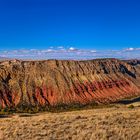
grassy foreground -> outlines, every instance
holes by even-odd
[[[25,114],[16,114],[9,117],[0,117],[0,139],[13,140],[20,140],[24,139],[29,140],[40,140],[38,139],[47,140],[90,140],[88,139],[95,140],[93,139],[100,140],[125,140],[123,139],[130,140],[135,140],[140,139],[140,109],[139,105],[131,107],[124,105],[119,105],[118,107],[114,107],[95,109],[91,109],[74,111],[57,113],[49,113]]]

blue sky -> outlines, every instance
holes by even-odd
[[[24,57],[34,57],[29,55],[31,53],[35,54],[34,58],[38,53],[43,53],[43,58],[47,58],[50,56],[50,52],[52,53],[50,58],[56,58],[63,52],[64,57],[69,54],[73,58],[75,55],[70,54],[75,52],[79,54],[84,54],[80,52],[83,52],[87,54],[82,57],[84,58],[88,57],[95,58],[95,51],[99,53],[100,51],[100,55],[96,55],[96,57],[126,57],[126,53],[122,56],[123,55],[114,54],[114,51],[122,52],[130,50],[128,55],[127,53],[127,57],[139,57],[140,39],[140,0],[11,0],[0,0],[0,56],[11,57],[21,57],[21,55]],[[93,56],[89,53],[87,52],[92,52]],[[36,58],[40,58],[42,55],[41,55]],[[29,54],[27,56],[27,51]]]

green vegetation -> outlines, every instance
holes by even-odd
[[[73,104],[69,105],[65,104],[60,104],[56,106],[39,106],[41,105],[36,106],[26,105],[22,105],[15,107],[0,109],[0,115],[4,115],[16,113],[29,113],[31,114],[33,113],[46,112],[44,111],[49,112],[55,112],[53,113],[57,112],[57,113],[61,112],[70,111],[74,111],[86,109],[104,108],[106,108],[114,106],[115,105],[103,105],[105,104],[97,105],[96,103],[92,103],[84,105],[80,104],[76,103],[78,104]]]
[[[134,109],[134,104],[133,106],[132,104],[127,107],[130,109]]]

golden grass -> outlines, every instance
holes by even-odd
[[[108,108],[84,110],[67,112],[57,113],[47,113],[35,114],[31,116],[28,114],[21,115],[19,114],[13,115],[12,117],[8,118],[0,118],[0,139],[9,140],[139,140],[140,138],[140,107],[135,107],[132,109],[126,106],[121,106],[117,107],[114,107]]]

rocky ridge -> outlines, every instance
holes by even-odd
[[[12,60],[0,61],[0,108],[10,107],[14,107],[22,105],[33,106],[55,106],[59,104],[75,104],[73,103],[88,104],[94,102],[98,104],[103,103],[112,103],[124,98],[133,96],[140,95],[140,60],[132,60],[124,61],[116,59],[98,59],[96,60],[77,61],[71,60],[54,60],[32,61]]]

